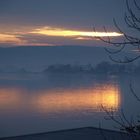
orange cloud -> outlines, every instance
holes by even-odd
[[[4,30],[1,30],[0,35],[0,45],[5,46],[17,46],[19,45],[26,46],[30,45],[35,46],[52,46],[56,45],[61,44],[67,45],[79,43],[80,44],[80,40],[87,41],[87,42],[91,40],[97,40],[97,37],[108,37],[106,36],[113,37],[117,37],[122,36],[122,34],[115,32],[102,32],[84,31],[67,29],[61,28],[56,28],[47,26],[45,27],[38,27],[40,28],[32,27],[24,27],[26,28],[20,27],[17,28],[13,27],[8,29],[6,28],[1,28]],[[79,42],[78,41],[79,39]],[[77,42],[74,42],[75,41]]]
[[[84,31],[73,30],[65,29],[58,28],[46,27],[41,27],[43,28],[36,29],[29,33],[35,34],[39,34],[49,36],[53,36],[68,37],[79,37],[77,36],[82,37],[109,37],[107,36],[112,37],[116,37],[124,35],[116,32],[98,32],[90,31],[92,32]]]
[[[0,43],[10,44],[13,45],[17,45],[24,44],[26,41],[21,40],[17,35],[9,34],[0,34]]]
[[[93,38],[89,37],[79,37],[75,38],[75,40],[93,40]]]
[[[38,40],[34,39],[34,36],[28,37],[27,33],[25,34],[21,34],[17,32],[18,33],[8,34],[0,34],[0,44],[5,45],[5,46],[8,45],[8,46],[10,45],[15,46],[19,45],[26,46],[54,46],[54,44],[45,42],[40,42],[39,38]]]

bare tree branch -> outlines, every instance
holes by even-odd
[[[133,94],[136,99],[140,102],[140,97],[138,97],[133,88],[131,82],[130,85],[129,85],[131,93]]]
[[[125,57],[121,59],[114,59],[112,55],[115,54],[120,54],[118,53],[123,52],[124,49],[128,47],[127,46],[133,47],[133,50],[138,50],[139,53],[140,51],[140,38],[136,33],[136,36],[132,35],[129,34],[123,31],[118,24],[114,18],[113,21],[115,27],[118,31],[120,33],[124,36],[123,37],[122,41],[116,41],[116,42],[112,40],[109,36],[103,38],[101,37],[96,37],[100,40],[115,47],[116,50],[114,51],[109,50],[111,49],[105,48],[105,51],[109,54],[109,58],[113,61],[119,63],[129,63],[134,61],[140,58],[140,54],[136,55],[136,56],[131,58],[127,56],[123,56]],[[129,0],[126,0],[126,3],[127,13],[125,13],[124,20],[128,28],[136,30],[139,34],[140,32],[140,17],[134,12],[134,8],[133,10],[130,5]],[[140,7],[137,2],[136,0],[133,0],[134,6],[136,9],[136,10],[140,11]],[[108,33],[108,32],[106,28],[107,27],[103,27],[104,32]],[[96,32],[96,30],[97,29],[93,28],[94,32]]]

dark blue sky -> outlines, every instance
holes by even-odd
[[[105,1],[101,0],[1,0],[0,3],[0,14],[1,22],[3,23],[7,22],[19,24],[43,25],[48,25],[63,26],[67,27],[84,26],[89,27],[93,24],[100,26],[107,25],[111,25],[112,19],[114,17],[118,18],[123,16],[124,12],[125,5],[124,4],[124,0],[109,0]]]
[[[43,45],[47,44],[54,45],[81,45],[79,44],[90,45],[95,42],[95,46],[97,41],[93,39],[93,40],[85,38],[75,40],[73,37],[55,36],[53,34],[53,37],[47,34],[31,33],[37,29],[44,30],[45,27],[49,27],[49,30],[54,31],[58,30],[83,31],[87,32],[92,31],[93,24],[97,29],[97,31],[103,32],[102,27],[105,26],[109,29],[110,32],[116,32],[116,31],[113,25],[112,19],[115,17],[119,24],[124,27],[122,19],[126,10],[125,7],[125,0],[0,0],[0,22],[1,20],[0,27],[0,41],[1,45],[18,45],[22,44],[29,45],[27,44],[34,45],[34,44],[38,45],[42,44]],[[4,42],[4,38],[8,38],[8,37],[11,39]],[[49,31],[45,29],[46,33]],[[9,35],[11,36],[3,36],[5,35]],[[83,43],[80,42],[82,39]],[[88,36],[83,36],[86,37]]]

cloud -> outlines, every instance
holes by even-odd
[[[41,28],[35,29],[29,33],[35,34],[39,34],[48,36],[52,36],[57,37],[57,36],[62,37],[77,37],[75,38],[82,37],[84,40],[84,38],[87,39],[87,38],[84,37],[118,37],[124,35],[116,32],[99,32],[89,31],[91,32],[87,31],[83,31],[73,30],[68,29],[56,28],[45,26],[47,27],[43,27]]]
[[[12,34],[0,34],[0,44],[13,45],[20,45],[26,43],[26,41],[21,39],[20,40],[20,36]]]
[[[37,28],[37,27],[14,27],[10,26],[12,27],[2,28],[0,31],[0,46],[45,46],[64,45],[93,45],[93,41],[94,41],[94,45],[98,41],[96,37],[104,37],[108,36],[112,38],[116,38],[120,36],[122,36],[122,34],[115,32],[98,32],[74,30],[61,28],[56,28],[48,26],[42,27],[41,26]],[[82,40],[82,44],[81,42]]]
[[[93,40],[93,38],[89,37],[78,37],[74,39],[77,40],[85,40],[90,41],[88,40]]]
[[[46,37],[39,35],[40,36],[35,35],[31,35],[24,31],[25,32],[19,31],[20,32],[15,31],[17,32],[12,32],[0,33],[0,47],[5,47],[20,46],[54,46],[54,44],[52,43],[48,43]]]

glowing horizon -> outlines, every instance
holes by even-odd
[[[59,28],[54,28],[50,27],[46,26],[48,27],[44,27],[42,28],[36,29],[29,33],[35,34],[39,34],[48,36],[52,36],[56,37],[54,36],[65,37],[116,37],[123,36],[123,34],[116,32],[102,32],[96,31],[98,32],[92,31],[82,31],[74,30]]]
[[[20,27],[19,28],[14,30],[14,29],[8,31],[6,30],[2,32],[0,32],[0,43],[3,47],[3,45],[14,46],[21,45],[26,46],[30,45],[37,46],[46,46],[65,45],[77,45],[77,43],[81,44],[81,41],[86,41],[85,43],[88,45],[88,43],[87,41],[91,41],[93,40],[97,42],[98,41],[98,37],[109,37],[114,38],[119,37],[124,35],[116,32],[103,32],[85,31],[66,29],[62,28],[58,28],[47,26],[43,26],[38,28],[34,27],[28,27],[24,28]],[[47,37],[49,37],[49,38],[47,41]],[[67,40],[68,42],[68,43],[66,42]],[[60,44],[59,42],[60,40]]]
[[[12,34],[1,34],[0,32],[0,43],[5,43],[15,45],[13,44],[17,45],[15,44],[19,45],[25,43],[25,41],[24,41],[17,37],[19,36]]]

